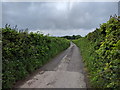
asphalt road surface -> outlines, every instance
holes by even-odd
[[[37,72],[32,75],[26,80],[21,82],[22,83],[21,85],[19,84],[14,87],[21,88],[86,88],[87,86],[86,87],[86,82],[84,72],[84,68],[82,60],[79,49],[75,44],[71,42],[71,44],[69,48],[57,56],[52,60],[48,63],[38,70],[37,71]]]

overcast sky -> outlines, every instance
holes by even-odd
[[[2,5],[2,24],[3,26],[7,23],[11,25],[12,27],[16,25],[17,25],[19,29],[23,29],[28,28],[29,30],[34,32],[39,30],[45,34],[48,34],[56,36],[71,35],[79,35],[77,34],[84,36],[88,33],[94,30],[95,30],[95,28],[99,27],[99,25],[105,22],[109,19],[110,15],[118,14],[118,3],[116,2],[69,2],[61,2],[63,3],[57,2],[56,3],[50,2],[10,2],[3,2]]]

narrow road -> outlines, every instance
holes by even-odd
[[[80,55],[79,49],[75,44],[71,42],[71,43],[70,47],[59,55],[57,56],[52,60],[40,69],[37,73],[32,76],[21,85],[15,86],[18,88],[86,88],[85,76],[84,75],[83,64],[81,60],[82,59]]]

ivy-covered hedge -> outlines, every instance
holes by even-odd
[[[35,70],[39,68],[45,64],[51,58],[68,47],[69,46],[69,42],[67,39],[56,37],[52,37],[38,33],[29,33],[25,31],[21,31],[12,29],[8,26],[4,27],[6,28],[2,28],[2,62],[3,66],[2,71],[3,75],[2,77],[3,89],[6,88],[12,88],[16,81],[20,80],[24,78],[29,74]]]
[[[90,82],[92,87],[99,88],[113,88],[120,89],[120,18],[116,17],[112,17],[107,23],[103,23],[100,27],[98,30],[98,28],[93,32],[90,33],[84,37],[80,39],[74,41],[80,48],[83,57],[84,63],[85,61],[86,66],[88,69]]]

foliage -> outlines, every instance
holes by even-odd
[[[111,17],[109,21],[106,23],[102,23],[104,24],[100,25],[100,28],[95,30],[95,31],[90,33],[83,38],[73,41],[80,47],[83,58],[84,61],[86,66],[88,69],[90,78],[91,86],[97,88],[116,88],[116,89],[120,88],[120,78],[119,74],[120,66],[120,22],[118,17]]]
[[[60,52],[65,49],[69,46],[69,42],[67,39],[56,37],[44,36],[43,34],[37,33],[29,33],[26,31],[27,29],[24,31],[20,31],[13,29],[11,29],[9,25],[5,25],[7,26],[4,28],[2,28],[2,51],[3,49],[2,58],[3,66],[2,70],[3,74],[2,79],[3,79],[2,84],[3,82],[3,89],[6,88],[12,88],[16,81],[23,79],[29,74],[35,70],[39,68],[45,64],[47,62],[54,56]]]
[[[79,35],[74,35],[72,36],[64,36],[62,37],[70,40],[78,39],[82,37]]]

